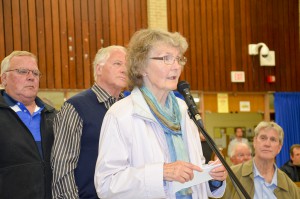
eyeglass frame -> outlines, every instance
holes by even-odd
[[[185,66],[187,62],[187,58],[184,56],[179,57],[179,56],[174,57],[173,55],[164,55],[166,56],[158,57],[151,57],[148,59],[159,60],[163,60],[166,65],[171,65],[175,63],[175,60],[177,60],[178,64],[182,66]],[[169,63],[166,62],[168,61],[167,58],[172,58],[173,61]],[[182,61],[184,61],[184,64],[179,63]]]
[[[23,76],[28,75],[29,75],[30,71],[32,73],[34,77],[36,77],[40,78],[42,75],[42,73],[38,70],[33,70],[22,68],[18,68],[14,69],[11,69],[4,72],[18,71],[16,72],[20,75],[25,75]],[[22,73],[21,70],[23,70],[23,72],[27,71],[26,73]]]

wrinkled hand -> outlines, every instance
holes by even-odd
[[[163,167],[163,179],[167,181],[177,181],[183,183],[192,180],[194,176],[193,171],[194,170],[199,171],[199,172],[203,170],[199,167],[191,163],[182,161],[175,161],[177,162],[169,163],[165,163]]]
[[[215,180],[222,181],[226,180],[228,174],[224,166],[222,164],[222,166],[212,169],[209,174],[210,174],[213,179]],[[219,159],[215,160],[217,161],[211,161],[207,164],[217,164],[221,163]]]

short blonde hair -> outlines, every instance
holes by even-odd
[[[283,144],[284,134],[283,130],[277,123],[270,121],[272,122],[263,121],[259,123],[254,130],[255,136],[253,137],[258,137],[258,136],[262,130],[267,129],[271,129],[275,130],[278,134],[279,136],[279,140],[280,144]]]
[[[180,53],[184,54],[188,47],[188,44],[186,40],[180,33],[176,32],[172,33],[167,31],[162,30],[148,29],[143,29],[136,32],[131,38],[128,47],[127,62],[128,68],[129,88],[131,89],[135,86],[141,87],[143,84],[142,74],[143,69],[147,66],[148,58],[149,53],[155,44],[160,43],[166,44],[174,47],[179,49]]]
[[[96,81],[97,76],[96,73],[96,69],[98,64],[103,65],[104,65],[107,60],[108,60],[110,56],[113,51],[119,50],[125,53],[127,52],[126,48],[122,46],[114,45],[99,49],[95,56],[93,64],[94,74],[94,80]]]
[[[29,56],[35,59],[37,63],[37,58],[33,53],[26,51],[13,51],[10,55],[6,56],[2,61],[1,66],[1,77],[3,73],[4,73],[9,69],[11,60],[13,57],[22,56]]]

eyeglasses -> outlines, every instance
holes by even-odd
[[[178,57],[175,57],[171,55],[165,55],[167,56],[159,57],[152,57],[149,59],[159,60],[163,60],[166,65],[170,65],[174,64],[174,63],[176,59],[179,65],[184,66],[186,64],[187,60],[187,58],[183,56],[182,57],[176,56]]]
[[[31,71],[33,75],[35,77],[41,77],[42,74],[41,73],[39,70],[33,70],[21,68],[17,69],[13,69],[5,71],[6,72],[16,71],[17,73],[24,76],[29,74]]]

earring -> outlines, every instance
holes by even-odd
[[[143,75],[144,77],[147,76],[147,73],[143,73],[142,77]]]

